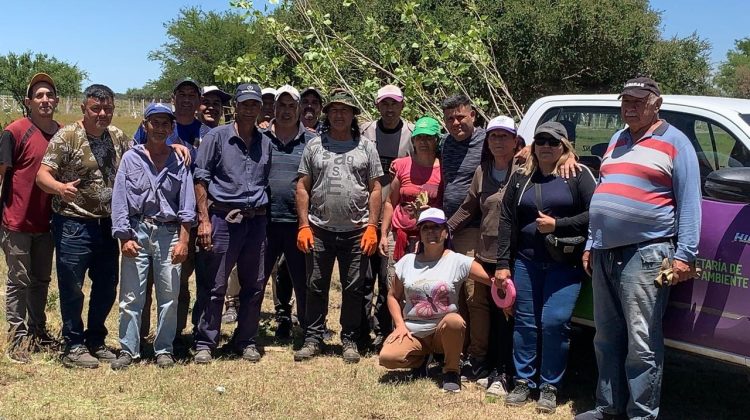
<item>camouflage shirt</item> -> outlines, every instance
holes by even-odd
[[[102,136],[97,138],[88,135],[83,127],[77,122],[61,128],[50,141],[42,163],[56,171],[56,180],[66,183],[80,179],[80,183],[77,185],[78,193],[73,203],[65,203],[58,194],[52,197],[52,211],[64,216],[84,218],[95,218],[110,217],[112,190],[118,166],[123,153],[128,150],[132,142],[121,130],[113,126],[109,126]]]

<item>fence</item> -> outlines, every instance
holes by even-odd
[[[115,116],[125,116],[135,118],[140,118],[143,114],[143,110],[150,101],[143,99],[115,98]],[[11,114],[18,114],[22,113],[22,108],[11,95],[0,95],[0,109],[7,117]],[[78,109],[80,102],[80,98],[76,97],[63,97],[59,99],[57,113],[66,114],[81,112]],[[170,102],[169,98],[165,99],[153,99],[156,101],[163,101]]]

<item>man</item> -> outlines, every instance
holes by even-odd
[[[301,92],[300,109],[300,120],[307,129],[317,134],[318,134],[320,126],[320,116],[322,112],[323,96],[319,90],[314,87],[309,87]]]
[[[262,91],[262,105],[260,114],[258,118],[258,126],[264,129],[268,128],[269,125],[274,116],[274,106],[276,93],[276,89],[272,88],[264,88]]]
[[[270,273],[278,261],[280,265],[274,279],[277,297],[276,308],[277,328],[275,334],[277,338],[283,339],[291,337],[292,319],[290,302],[293,290],[296,297],[296,307],[300,325],[304,328],[304,321],[306,294],[306,283],[305,256],[296,246],[297,228],[298,224],[295,195],[298,176],[297,172],[305,145],[316,136],[306,129],[298,119],[300,94],[293,86],[285,85],[278,89],[275,99],[275,118],[271,121],[267,135],[272,139],[272,164],[269,182],[271,193],[271,221],[268,226],[268,246],[265,265],[266,273]],[[286,261],[283,265],[279,261],[282,258]]]
[[[195,198],[191,171],[165,142],[174,129],[174,116],[171,106],[154,102],[145,109],[143,125],[147,136],[147,143],[136,145],[124,154],[113,186],[112,211],[112,235],[120,240],[122,255],[121,266],[119,336],[122,349],[118,358],[110,364],[113,370],[126,368],[140,357],[140,325],[149,274],[155,279],[158,314],[156,336],[154,342],[157,366],[166,368],[174,365],[173,341],[176,333],[177,313],[177,300],[180,288],[180,264],[187,258],[189,232],[195,217]]]
[[[367,138],[375,141],[384,175],[380,180],[383,203],[390,193],[391,174],[389,169],[394,159],[409,155],[412,149],[411,136],[415,125],[401,118],[404,105],[404,97],[401,89],[393,85],[386,85],[378,90],[375,103],[380,115],[378,119],[363,126],[362,135]],[[369,332],[371,328],[375,335],[372,345],[378,350],[392,330],[392,321],[386,303],[388,291],[389,278],[388,255],[381,255],[377,252],[370,257],[370,270],[365,282],[365,294],[363,322],[361,334],[363,339],[369,339]],[[392,252],[394,243],[389,243],[389,252]],[[377,296],[374,293],[375,282],[378,286]]]
[[[359,337],[362,312],[363,286],[368,266],[368,256],[373,254],[377,246],[377,225],[381,204],[381,189],[379,180],[383,173],[375,145],[369,140],[361,136],[355,117],[361,112],[351,94],[343,90],[336,90],[322,111],[326,114],[319,136],[309,142],[305,148],[298,171],[300,178],[297,186],[296,201],[299,224],[297,240],[299,249],[307,254],[308,286],[305,317],[306,328],[304,346],[294,354],[294,361],[307,360],[320,354],[328,308],[328,298],[334,261],[338,261],[342,293],[341,317],[343,356],[344,362],[355,363],[361,360],[356,342]]]
[[[271,165],[271,140],[255,126],[262,104],[260,87],[253,84],[240,84],[236,90],[234,99],[236,117],[234,123],[221,126],[209,132],[199,150],[195,169],[196,195],[198,206],[198,243],[206,250],[205,263],[206,273],[214,277],[209,280],[210,296],[203,306],[195,333],[195,362],[204,364],[212,361],[211,351],[216,348],[220,335],[221,320],[228,278],[231,269],[236,264],[240,284],[238,322],[232,341],[235,350],[241,354],[243,359],[253,362],[260,361],[261,356],[255,344],[266,277],[263,263],[267,245],[266,236],[269,176]]]
[[[603,157],[600,182],[595,191],[590,206],[589,240],[583,257],[583,266],[592,276],[596,333],[594,343],[599,371],[596,409],[576,416],[578,420],[617,418],[654,419],[658,417],[664,354],[662,317],[667,306],[669,286],[690,279],[694,274],[701,220],[699,165],[690,141],[682,132],[657,116],[662,100],[658,84],[650,78],[639,77],[626,82],[621,93],[621,114],[628,127],[614,134]],[[663,259],[671,266],[671,282],[658,286],[653,282],[662,269]]]
[[[6,316],[9,326],[9,338],[8,356],[13,362],[24,363],[30,362],[28,350],[36,347],[54,349],[58,342],[47,333],[45,312],[52,267],[53,243],[50,231],[51,204],[49,195],[35,185],[36,175],[50,140],[60,127],[54,119],[54,114],[58,101],[55,85],[51,77],[42,72],[34,75],[29,83],[24,104],[28,111],[28,117],[19,119],[8,125],[0,136],[0,170],[2,226],[0,238],[8,269],[8,280],[6,284]]]
[[[111,235],[111,204],[112,188],[121,156],[129,148],[130,140],[120,129],[110,125],[115,108],[114,93],[106,85],[94,84],[85,89],[82,106],[83,119],[60,129],[51,140],[36,177],[36,183],[44,191],[52,195],[52,226],[56,250],[56,263],[65,346],[62,362],[67,367],[97,368],[100,361],[111,362],[116,356],[103,344],[107,333],[105,322],[116,296],[116,288],[118,280],[117,265],[119,254],[118,244]],[[86,331],[81,316],[84,302],[83,281],[87,270],[91,283],[91,288]]]
[[[210,128],[197,119],[196,115],[201,103],[201,89],[197,82],[190,78],[185,78],[178,81],[173,88],[172,103],[174,107],[175,127],[173,132],[168,138],[166,144],[171,145],[176,144],[183,145],[190,150],[191,161],[195,162],[198,147]],[[194,245],[197,232],[192,228],[191,234],[188,258],[182,263],[180,289],[177,313],[177,344],[182,345],[181,334],[186,327],[190,301],[189,282],[190,276],[196,271],[196,276],[200,276],[201,269],[196,270],[196,263],[197,258]],[[152,305],[153,277],[149,277],[149,284],[144,305],[146,316],[142,317],[141,332],[141,337],[147,337],[150,329],[150,309]],[[134,136],[136,143],[144,144],[147,137],[142,123]],[[195,315],[193,321],[197,321]]]
[[[224,115],[224,108],[231,98],[231,95],[227,93],[215,86],[214,85],[202,87],[201,93],[200,104],[198,110],[198,119],[204,124],[210,128],[214,128],[221,124],[221,120]]]
[[[444,184],[443,207],[446,217],[450,218],[458,211],[468,192],[476,169],[481,164],[483,145],[485,138],[485,130],[474,126],[476,113],[468,97],[461,93],[444,100],[442,104],[444,123],[449,134],[444,138],[442,146],[441,173]],[[462,377],[467,380],[483,378],[489,374],[486,361],[489,343],[490,319],[490,300],[489,287],[468,279],[464,284],[459,302],[462,315],[467,322],[468,355],[463,362]],[[452,237],[455,251],[473,258],[479,232],[480,215],[475,213],[462,229]]]

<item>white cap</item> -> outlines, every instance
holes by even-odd
[[[276,89],[272,88],[263,88],[261,92],[261,96],[271,95],[275,97],[276,95]]]
[[[277,90],[275,96],[275,101],[279,101],[278,100],[282,94],[287,94],[291,96],[295,101],[299,101],[300,99],[300,95],[297,89],[292,86],[287,84],[288,85],[284,85]]]
[[[513,119],[507,116],[499,116],[492,119],[489,123],[486,129],[486,133],[494,130],[501,129],[509,132],[515,135],[516,133],[516,128],[515,123]]]
[[[420,224],[424,222],[432,222],[438,224],[444,224],[447,222],[445,214],[442,209],[434,208],[428,208],[420,213],[417,224]]]
[[[391,98],[398,102],[403,102],[403,94],[400,88],[394,85],[386,85],[379,89],[377,93],[376,104],[387,98]]]

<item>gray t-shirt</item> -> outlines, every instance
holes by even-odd
[[[369,219],[369,181],[381,177],[383,173],[376,148],[373,142],[363,137],[357,140],[340,141],[331,139],[326,133],[313,139],[305,146],[298,172],[303,175],[309,175],[312,179],[312,189],[310,195],[309,221],[319,227],[336,232],[343,232],[355,230],[367,224]]]
[[[458,293],[464,281],[468,278],[471,268],[473,258],[454,252],[449,252],[437,261],[425,262],[416,261],[416,254],[410,253],[401,258],[394,266],[396,274],[403,284],[405,297],[405,305],[403,311],[404,320],[409,331],[414,335],[421,338],[433,334],[438,324],[446,314],[458,312]]]

